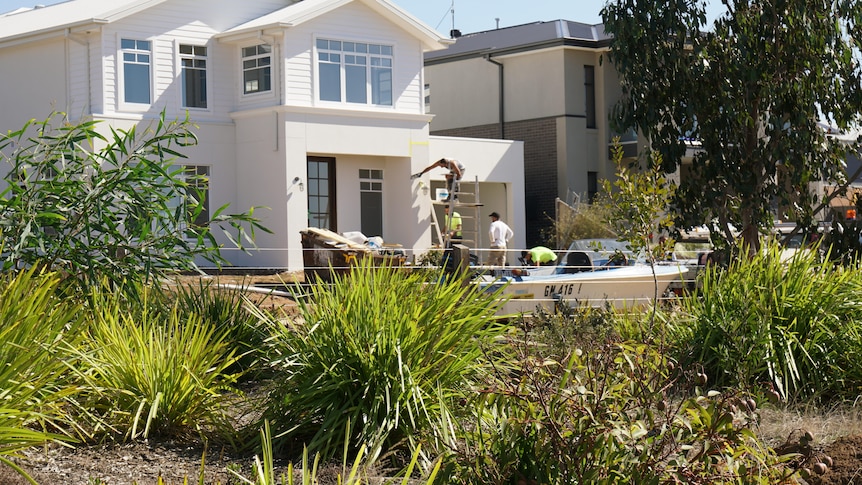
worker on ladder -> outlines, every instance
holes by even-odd
[[[444,206],[445,217],[444,217],[447,230],[446,237],[446,242],[445,246],[448,247],[455,243],[460,243],[463,238],[462,227],[462,216],[456,211],[451,210],[449,204]]]
[[[420,177],[424,174],[437,167],[444,168],[450,171],[446,175],[448,195],[444,201],[454,200],[458,200],[458,192],[460,189],[460,182],[465,171],[464,165],[460,162],[456,160],[447,158],[442,158],[421,171],[421,172],[411,175],[411,179],[416,179]]]

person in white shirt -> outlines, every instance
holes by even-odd
[[[496,211],[490,214],[491,222],[489,230],[490,250],[488,264],[495,266],[504,266],[506,261],[506,253],[507,243],[514,235],[512,230],[507,224],[500,220],[500,216]]]

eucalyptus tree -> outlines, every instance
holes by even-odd
[[[196,269],[195,259],[199,257],[217,264],[224,262],[216,234],[221,233],[239,247],[253,246],[255,230],[268,231],[253,214],[253,210],[231,214],[222,205],[203,218],[207,181],[192,175],[182,164],[187,148],[197,143],[190,119],[166,121],[164,115],[145,129],[102,129],[94,119],[71,124],[63,113],[54,113],[43,121],[31,120],[18,130],[0,134],[0,270],[9,270],[39,266],[61,271],[86,288],[109,281],[116,288],[135,289],[135,282],[158,281],[157,277],[165,272]]]
[[[606,30],[613,38],[608,57],[621,78],[622,96],[612,112],[612,124],[620,133],[634,128],[646,138],[650,150],[659,152],[669,173],[684,166],[687,150],[695,148],[689,164],[687,159],[673,205],[679,229],[705,224],[726,244],[736,246],[734,227],[750,250],[759,248],[759,234],[770,226],[775,216],[810,228],[817,210],[829,202],[809,185],[819,181],[846,187],[845,156],[856,145],[838,142],[828,136],[820,121],[845,131],[858,120],[862,96],[859,49],[862,3],[854,0],[721,0],[727,10],[708,28],[703,0],[656,1],[616,0],[606,5],[602,13]]]

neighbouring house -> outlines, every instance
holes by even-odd
[[[499,212],[517,230],[513,248],[525,248],[523,146],[522,142],[429,136],[429,123],[434,116],[425,111],[423,54],[444,48],[452,42],[387,0],[111,0],[72,0],[54,5],[0,14],[0,131],[19,129],[28,118],[44,118],[53,110],[65,111],[71,120],[94,119],[109,127],[147,126],[164,110],[169,118],[183,118],[188,111],[200,142],[186,151],[189,172],[208,176],[207,203],[213,209],[228,203],[237,211],[264,205],[268,210],[254,212],[273,233],[260,235],[251,254],[227,250],[223,253],[234,265],[302,269],[301,230],[312,225],[343,233],[357,231],[403,246],[409,253],[420,254],[432,246],[432,211],[443,212],[432,200],[436,189],[444,186],[444,172],[436,169],[418,181],[409,177],[443,156],[461,160],[469,167],[465,178],[481,188],[482,207]],[[475,247],[487,247],[487,229],[478,231]],[[487,217],[473,222],[486,229]]]
[[[616,71],[606,58],[611,39],[601,26],[562,20],[540,22],[463,35],[445,50],[431,50],[425,53],[425,87],[430,100],[428,110],[435,115],[431,123],[431,134],[439,135],[521,140],[524,144],[527,245],[547,243],[546,232],[555,214],[555,201],[558,197],[566,201],[591,201],[599,191],[601,179],[614,177],[615,169],[609,150],[618,136],[627,157],[638,153],[638,141],[635,133],[617,134],[609,127],[609,114],[622,93]]]

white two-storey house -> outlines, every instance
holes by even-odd
[[[207,203],[213,209],[227,203],[236,211],[262,205],[269,209],[255,213],[273,233],[260,235],[251,254],[226,250],[223,254],[235,265],[302,269],[301,230],[311,225],[339,232],[356,231],[402,245],[409,252],[420,253],[432,245],[433,189],[443,186],[443,170],[436,170],[416,181],[409,176],[442,157],[458,158],[468,167],[466,178],[481,186],[483,212],[498,211],[517,232],[512,247],[523,247],[524,207],[523,147],[521,142],[428,136],[431,114],[425,112],[423,53],[446,48],[450,41],[387,0],[72,0],[55,5],[0,14],[0,131],[19,129],[28,118],[46,118],[54,109],[66,112],[71,120],[96,119],[105,127],[147,126],[164,110],[170,119],[190,115],[200,143],[185,152],[190,171],[208,176]],[[487,230],[480,230],[476,248],[487,247]],[[487,227],[487,217],[475,223]]]

